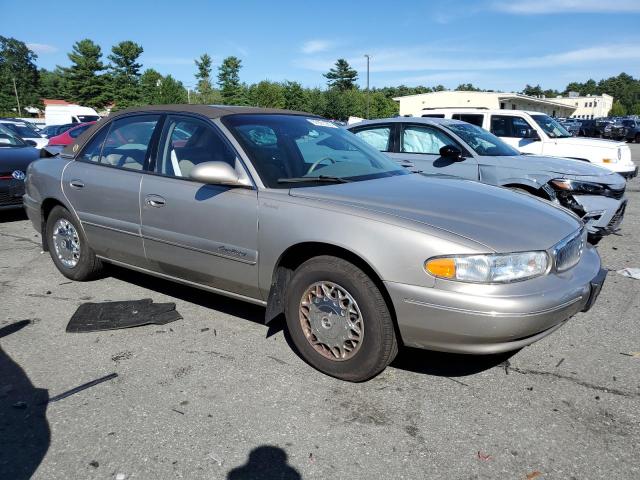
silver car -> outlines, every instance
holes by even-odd
[[[610,170],[587,162],[565,158],[524,155],[491,133],[475,125],[457,120],[433,118],[415,118],[400,117],[362,122],[351,126],[349,130],[402,165],[414,171],[422,171],[428,174],[446,174],[509,188],[554,202],[572,211],[582,219],[587,229],[589,242],[596,245],[603,236],[616,232],[620,229],[627,203],[625,195],[626,181],[622,176]]]
[[[345,130],[324,119],[307,114],[250,108],[177,105],[124,110],[95,125],[60,155],[31,163],[26,180],[25,208],[58,270],[73,281],[94,279],[109,262],[266,307],[266,322],[283,313],[292,339],[300,355],[318,370],[348,381],[363,381],[376,375],[392,361],[400,345],[471,354],[487,354],[518,349],[551,334],[577,312],[588,310],[597,296],[605,277],[597,251],[586,243],[586,232],[579,219],[562,208],[508,190],[459,179],[414,175]]]

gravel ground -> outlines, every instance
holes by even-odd
[[[468,357],[404,349],[394,364],[372,381],[360,385],[341,382],[314,371],[293,353],[279,324],[265,327],[261,308],[116,268],[108,278],[88,283],[71,283],[57,272],[47,253],[42,255],[38,237],[21,213],[0,212],[0,391],[0,477],[49,479],[272,478],[384,478],[627,479],[640,478],[640,353],[639,317],[640,281],[619,276],[614,270],[640,264],[640,179],[628,184],[629,205],[621,236],[608,237],[598,246],[604,266],[612,270],[593,310],[577,316],[553,335],[516,353],[494,357]],[[76,308],[85,301],[144,299],[175,302],[184,319],[167,325],[97,333],[65,334],[65,327]],[[42,400],[115,371],[118,377],[48,405]],[[640,159],[640,145],[633,145],[634,159]]]

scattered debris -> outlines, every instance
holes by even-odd
[[[171,410],[179,414],[184,415],[185,415],[185,413],[179,410],[172,408],[171,409]]]
[[[485,454],[480,451],[478,451],[477,454],[477,458],[481,461],[489,461],[493,459],[493,458],[491,455]]]
[[[634,358],[640,358],[640,352],[634,352],[628,353],[620,352],[621,355],[628,356]]]
[[[202,332],[206,332],[210,330],[209,328],[203,328],[199,331]]]
[[[527,387],[526,389],[529,391],[533,391],[533,387]]]
[[[50,403],[58,401],[68,397],[91,387],[110,380],[115,378],[119,375],[116,373],[113,373],[81,385],[56,396],[50,398],[46,403]]]
[[[126,474],[122,473],[117,473],[115,477],[115,480],[125,480],[126,478]]]
[[[542,475],[543,475],[542,472],[536,470],[532,472],[527,474],[526,476],[526,480],[532,480]]]
[[[317,461],[316,460],[312,452],[310,453],[309,454],[309,462],[313,464]]]
[[[557,368],[564,362],[565,358],[564,357],[556,364],[556,368]]]
[[[509,373],[509,369],[511,365],[509,361],[510,360],[505,360],[505,361],[498,364],[497,367],[503,367],[506,375],[510,374]]]
[[[460,385],[468,387],[469,385],[463,382],[450,377],[443,377],[445,378],[456,383],[460,384]]]
[[[222,466],[223,462],[215,457],[213,453],[211,453],[210,452],[209,457],[216,462],[218,466]]]
[[[120,352],[110,358],[117,363],[120,361],[125,360],[131,359],[133,355],[132,352],[128,351],[123,351],[125,352]]]
[[[163,325],[183,318],[175,309],[175,303],[162,303],[154,304],[152,299],[144,299],[142,300],[106,302],[98,303],[85,303],[79,306],[67,326],[66,331],[75,333],[128,328],[151,324]]]
[[[268,355],[266,356],[271,359],[280,364],[284,365],[288,365],[288,363],[274,356]]]
[[[93,460],[94,461],[89,462],[89,465],[94,468],[98,468],[99,467],[99,463],[97,461]]]
[[[632,278],[640,280],[640,268],[636,268],[628,267],[615,272],[623,276]]]

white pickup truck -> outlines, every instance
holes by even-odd
[[[468,122],[486,129],[523,153],[570,158],[587,161],[607,168],[627,178],[632,178],[638,174],[638,168],[632,161],[630,148],[624,142],[578,137],[574,137],[554,119],[543,113],[517,110],[490,110],[475,108],[447,108],[443,109],[423,109],[421,117],[430,117],[454,119]]]

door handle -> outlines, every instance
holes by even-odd
[[[163,207],[166,203],[164,198],[160,196],[156,195],[147,195],[145,199],[147,205],[158,208]]]
[[[85,185],[84,184],[81,180],[71,180],[70,182],[70,186],[75,189],[80,189],[84,188]]]

